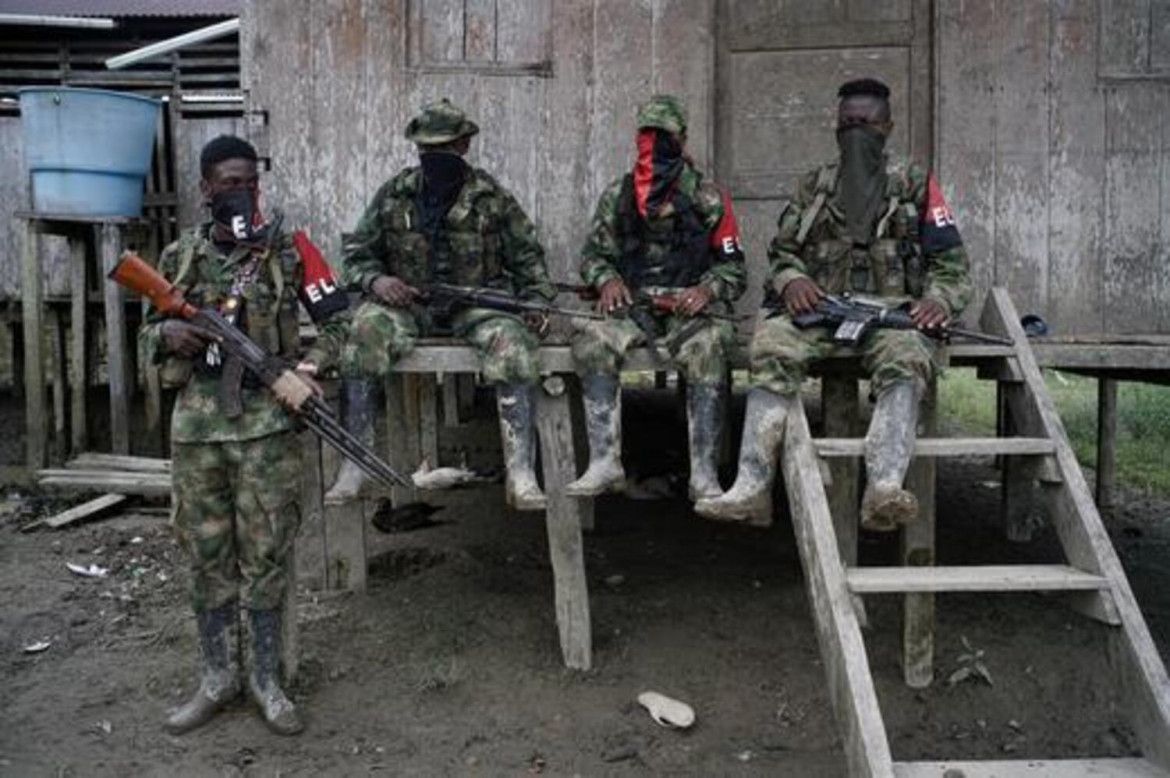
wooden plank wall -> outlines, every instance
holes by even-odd
[[[268,125],[252,134],[272,160],[273,173],[265,183],[267,195],[279,201],[293,221],[306,226],[336,261],[341,232],[351,230],[377,187],[416,158],[414,147],[402,135],[408,121],[426,101],[447,95],[482,127],[469,157],[512,191],[536,222],[554,275],[559,279],[576,279],[576,256],[601,189],[633,163],[634,108],[654,90],[672,90],[687,99],[691,114],[690,151],[702,166],[710,161],[714,0],[583,0],[572,2],[541,0],[330,0],[326,2],[256,0],[246,3],[242,39],[245,84],[252,109],[267,111]]]
[[[1045,2],[1002,0],[936,0],[937,168],[975,263],[979,298],[992,283],[1008,285],[1019,309],[1042,313],[1058,332],[1162,333],[1170,331],[1170,317],[1164,303],[1170,290],[1170,42],[1170,0],[1064,0]]]

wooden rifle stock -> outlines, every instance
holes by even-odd
[[[153,267],[135,253],[126,250],[108,275],[109,279],[149,299],[156,309],[165,316],[191,319],[196,315],[197,309],[185,300],[182,293]]]

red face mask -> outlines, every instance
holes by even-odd
[[[681,143],[675,135],[659,128],[645,128],[638,131],[637,138],[638,157],[633,172],[635,200],[639,214],[644,218],[657,215],[673,195],[678,178],[685,166],[685,160]]]

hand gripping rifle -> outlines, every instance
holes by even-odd
[[[484,308],[518,314],[532,313],[546,315],[561,315],[573,318],[604,319],[603,315],[592,312],[554,306],[542,301],[521,299],[504,291],[484,288],[461,286],[437,282],[426,285],[423,289],[423,299],[441,306],[448,305],[459,305]]]
[[[832,339],[837,344],[856,346],[870,330],[884,328],[910,330],[918,329],[909,312],[909,304],[890,306],[846,295],[840,296],[827,295],[819,301],[814,311],[794,317],[792,322],[800,329],[822,326],[834,328]],[[952,326],[947,325],[937,328],[920,330],[924,335],[943,341],[948,341],[955,336],[981,342],[1009,346],[1014,345],[1010,339]]]
[[[178,289],[136,254],[126,251],[108,276],[111,280],[149,299],[157,310],[166,317],[180,317],[213,334],[224,351],[236,357],[275,395],[295,407],[294,413],[315,433],[374,479],[386,486],[412,486],[408,481],[340,425],[326,402],[278,358],[267,353],[213,308],[197,308],[185,299]]]

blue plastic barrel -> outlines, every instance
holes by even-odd
[[[161,101],[136,95],[95,89],[55,87],[34,87],[19,90],[26,164],[31,183],[33,210],[39,213],[97,217],[106,216],[141,216],[144,178],[149,172]]]

